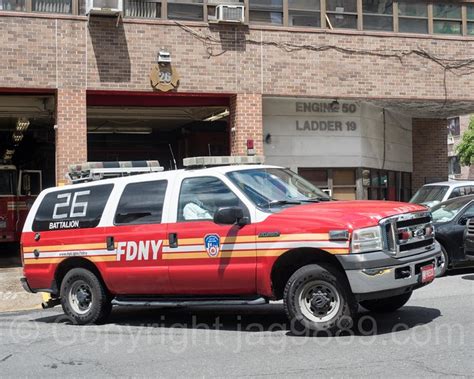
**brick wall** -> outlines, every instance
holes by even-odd
[[[87,161],[87,125],[86,102],[86,91],[83,89],[60,89],[57,91],[56,140],[56,180],[57,184],[63,184],[65,181],[65,175],[67,171],[68,165]]]
[[[414,192],[428,181],[433,180],[448,180],[447,139],[447,120],[443,119],[413,119],[413,161],[412,190]]]
[[[162,48],[170,51],[173,64],[181,76],[179,92],[260,93],[266,95],[293,96],[416,99],[444,100],[443,70],[434,62],[414,54],[407,56],[401,61],[396,58],[385,58],[367,54],[343,53],[332,48],[393,52],[423,50],[437,57],[471,59],[474,48],[474,39],[470,38],[395,35],[345,31],[305,30],[289,28],[217,25],[209,26],[203,23],[188,23],[187,28],[200,36],[209,37],[212,43],[206,44],[172,21],[125,21],[117,26],[115,18],[93,17],[88,25],[86,17],[57,18],[41,16],[17,17],[0,16],[0,53],[3,59],[0,69],[0,87],[30,87],[41,88],[76,87],[92,89],[110,89],[150,91],[149,74],[158,52]],[[451,101],[460,100],[474,101],[474,73],[471,69],[471,74],[462,76],[447,72],[448,94]],[[303,49],[289,52],[279,47],[281,43],[302,44],[327,48],[320,52]]]
[[[237,94],[232,97],[230,103],[230,116],[231,138],[231,155],[247,155],[247,140],[254,140],[254,145],[255,155],[263,155],[262,127],[263,123],[262,118],[262,96],[259,94]]]

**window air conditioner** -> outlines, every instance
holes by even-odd
[[[103,15],[115,15],[119,14],[123,12],[123,0],[86,0],[86,15],[96,14]]]
[[[245,13],[244,9],[245,9],[243,5],[223,5],[221,4],[216,6],[216,20],[217,22],[240,23],[244,23],[245,19]]]

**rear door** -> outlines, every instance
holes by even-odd
[[[173,291],[177,294],[232,295],[252,294],[256,293],[256,261],[255,224],[249,224],[244,226],[232,225],[218,225],[213,222],[214,213],[221,207],[241,207],[247,216],[254,220],[254,215],[250,214],[250,208],[234,191],[231,184],[216,176],[196,176],[184,178],[175,188],[175,195],[172,208],[174,212],[172,216],[174,222],[170,222],[168,229],[168,242],[163,251],[163,257],[168,262]]]
[[[167,179],[157,179],[159,180],[143,181],[125,184],[113,216],[113,226],[107,228],[107,242],[111,249],[116,252],[116,261],[107,263],[106,272],[108,285],[113,292],[124,294],[165,294],[171,292],[167,264],[162,257],[162,249],[167,233],[167,225],[163,222],[165,210],[165,200],[169,184]]]

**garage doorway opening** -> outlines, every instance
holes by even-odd
[[[176,167],[181,168],[183,158],[194,156],[207,156],[230,155],[230,143],[228,119],[229,111],[228,98],[220,96],[168,96],[153,94],[88,94],[87,122],[88,138],[88,161],[158,160],[166,170]]]
[[[55,186],[55,133],[54,129],[55,119],[55,95],[14,95],[0,95],[0,162],[15,168],[18,174],[22,170],[31,170],[41,173],[42,188]],[[21,179],[17,177],[15,181]]]

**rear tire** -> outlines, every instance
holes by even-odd
[[[286,284],[284,292],[284,307],[294,332],[300,333],[301,331],[334,333],[340,330],[346,330],[352,327],[355,314],[357,310],[355,299],[344,276],[331,266],[311,264],[303,267],[294,272]]]
[[[386,313],[393,312],[404,306],[409,300],[412,294],[412,290],[410,292],[399,295],[381,299],[367,300],[359,302],[361,306],[370,311],[378,313]]]
[[[72,319],[73,323],[81,325],[95,323],[100,323],[106,320],[111,311],[112,306],[107,294],[106,290],[98,278],[91,271],[81,268],[77,268],[69,271],[65,276],[61,284],[61,303],[64,313]]]

